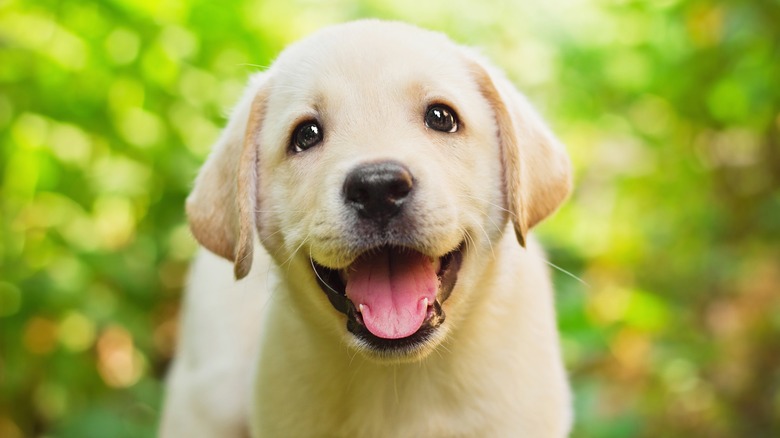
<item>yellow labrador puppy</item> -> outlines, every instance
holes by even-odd
[[[558,343],[551,284],[542,253],[527,231],[555,210],[570,190],[570,172],[567,154],[524,97],[503,76],[474,53],[438,34],[403,24],[371,20],[327,28],[285,50],[267,71],[254,76],[198,177],[186,206],[192,232],[203,247],[193,265],[184,308],[180,347],[168,381],[161,435],[169,437],[560,437],[568,434],[571,421],[570,395]]]

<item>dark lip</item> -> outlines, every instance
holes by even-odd
[[[462,262],[465,245],[465,241],[454,250],[441,257],[441,265],[438,274],[440,286],[437,292],[437,298],[430,306],[428,315],[420,328],[410,336],[398,339],[386,339],[375,336],[363,325],[360,313],[346,295],[346,286],[338,271],[322,266],[311,258],[311,264],[318,284],[327,297],[334,308],[347,316],[346,329],[370,349],[383,355],[409,354],[421,346],[430,339],[437,329],[444,322],[446,315],[441,305],[449,298],[455,285]]]

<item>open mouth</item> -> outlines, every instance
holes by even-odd
[[[444,321],[445,315],[442,305],[454,288],[462,261],[464,243],[456,249],[436,259],[409,248],[394,246],[383,246],[366,251],[345,269],[335,270],[322,266],[312,259],[311,263],[316,275],[318,283],[335,309],[347,315],[347,329],[367,346],[380,352],[393,353],[409,352],[426,341]]]

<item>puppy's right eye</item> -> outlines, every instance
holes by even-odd
[[[323,137],[322,129],[316,121],[307,121],[298,125],[294,130],[291,141],[293,151],[297,153],[302,152],[318,144],[322,141]]]

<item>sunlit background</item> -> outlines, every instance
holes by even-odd
[[[161,405],[161,381],[174,349],[183,278],[196,245],[186,227],[182,205],[192,181],[249,74],[268,65],[286,44],[328,24],[369,16],[403,20],[446,32],[461,43],[481,47],[531,97],[569,148],[576,169],[576,190],[564,209],[537,229],[553,261],[562,341],[576,396],[576,437],[780,437],[780,3],[776,0],[538,1],[391,0],[335,1],[206,0],[0,1],[0,437],[153,437]]]

